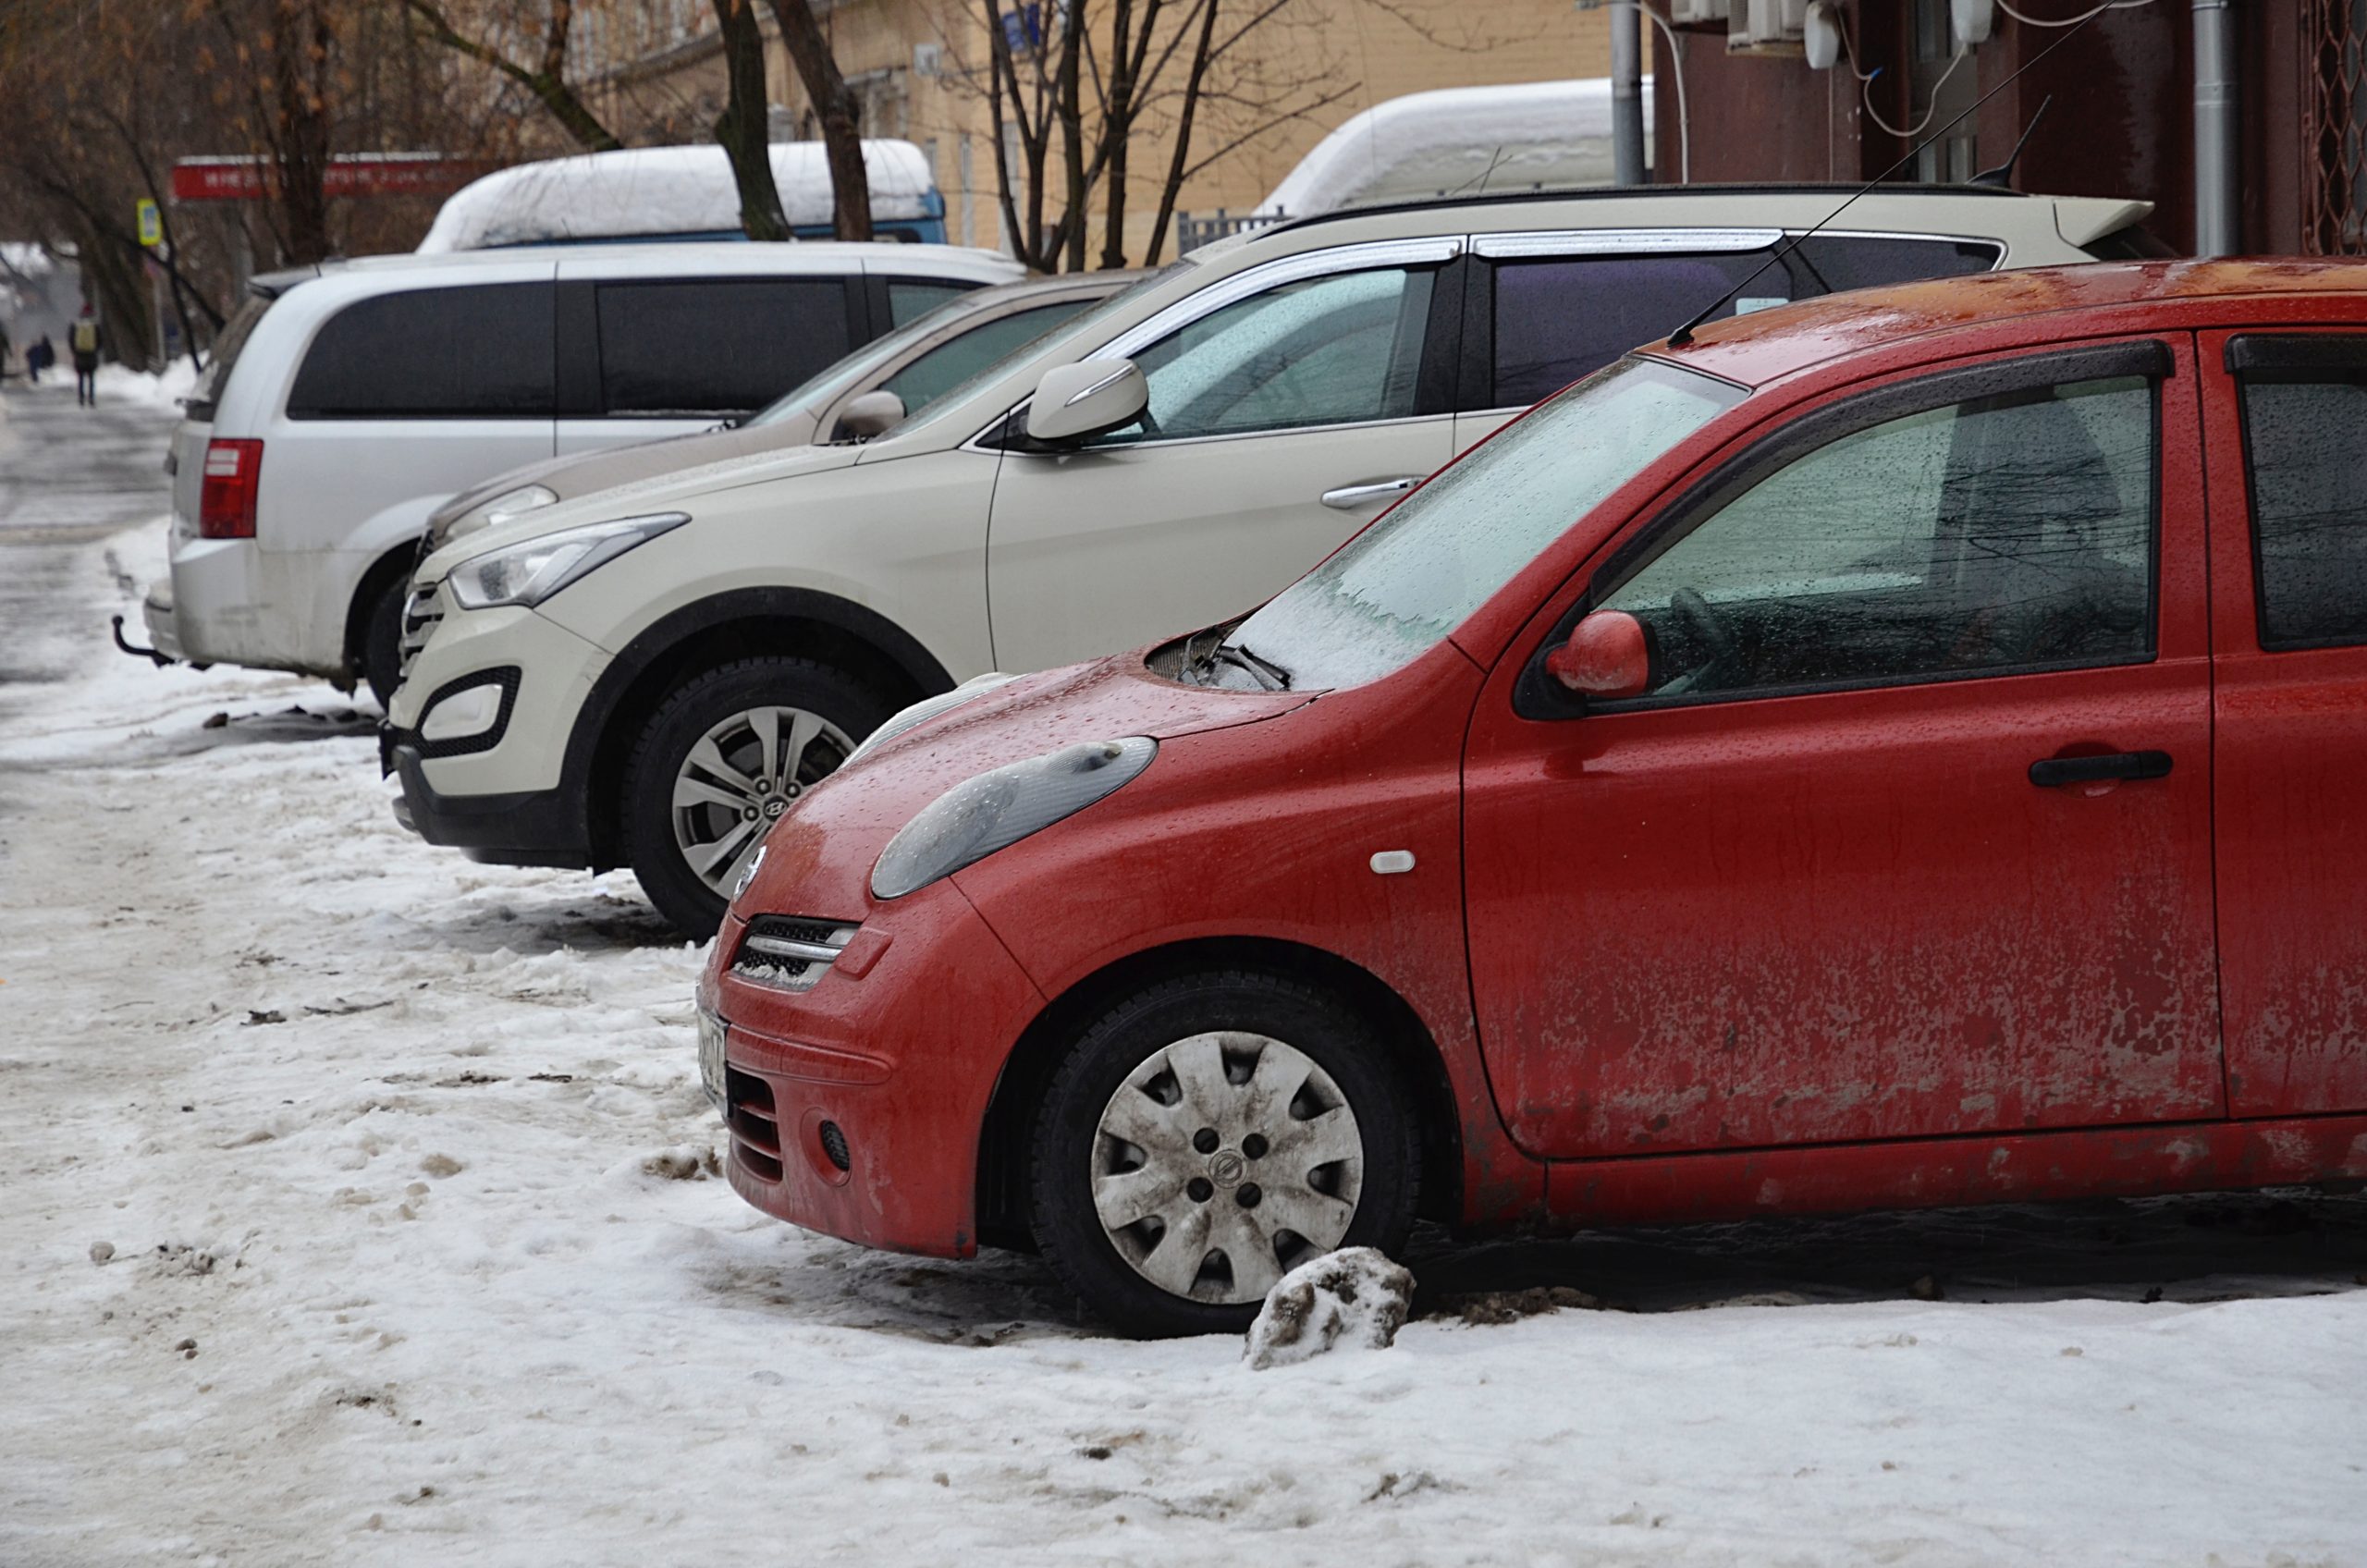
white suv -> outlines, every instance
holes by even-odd
[[[989,670],[1049,668],[1214,623],[1262,603],[1416,484],[1527,405],[1733,294],[1721,314],[1853,287],[1997,267],[2077,262],[2124,246],[2145,204],[1967,188],[1884,190],[1856,202],[1840,226],[1784,251],[1843,200],[1834,190],[1796,188],[1557,194],[1340,213],[1211,245],[939,398],[925,415],[873,442],[717,462],[554,505],[448,545],[421,564],[412,617],[433,627],[391,708],[383,760],[402,780],[399,814],[424,837],[483,860],[633,869],[659,909],[687,931],[710,931],[767,826],[897,709]]]
[[[303,671],[346,681],[363,674],[384,699],[396,682],[400,605],[429,512],[474,481],[525,462],[695,430],[761,407],[819,369],[961,292],[1023,276],[1011,259],[941,246],[707,243],[529,249],[363,260],[264,277],[224,335],[171,445],[175,511],[170,583],[152,586],[145,612],[151,637],[166,656]]]

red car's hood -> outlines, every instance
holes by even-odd
[[[1304,704],[1313,693],[1242,692],[1184,685],[1150,672],[1138,653],[1021,678],[898,737],[815,788],[772,831],[751,885],[733,901],[736,913],[779,913],[839,919],[857,918],[869,908],[868,873],[889,837],[945,790],[984,771],[1082,741],[1143,736],[1161,740],[1269,718]]]

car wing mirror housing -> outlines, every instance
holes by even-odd
[[[1147,385],[1137,364],[1127,359],[1085,360],[1048,370],[1040,379],[1026,413],[1026,434],[1035,440],[1056,446],[1072,447],[1134,423],[1141,417],[1147,406]]]
[[[882,388],[864,393],[850,401],[840,417],[838,430],[840,439],[867,441],[885,434],[905,420],[907,409],[900,394]]]
[[[1569,691],[1588,696],[1607,699],[1631,697],[1643,693],[1650,684],[1649,646],[1643,623],[1625,610],[1596,610],[1584,617],[1572,631],[1567,643],[1548,652],[1545,671]]]

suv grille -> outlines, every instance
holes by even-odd
[[[413,590],[405,606],[399,638],[400,675],[407,678],[414,659],[445,615],[441,599],[441,583],[437,582]]]
[[[784,990],[803,991],[816,984],[854,935],[857,926],[831,921],[761,914],[751,921],[731,964],[731,974],[740,978]]]

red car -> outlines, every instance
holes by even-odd
[[[2006,273],[1841,296],[1706,327],[1685,348],[1650,347],[1537,407],[1247,618],[1138,654],[962,692],[906,713],[778,826],[725,923],[700,986],[704,1072],[729,1121],[732,1185],[766,1212],[864,1244],[939,1256],[1031,1243],[1112,1324],[1143,1334],[1236,1329],[1294,1261],[1343,1244],[1399,1245],[1418,1214],[1479,1230],[2356,1181],[2367,1167],[2367,267],[2289,262],[2123,264]]]

